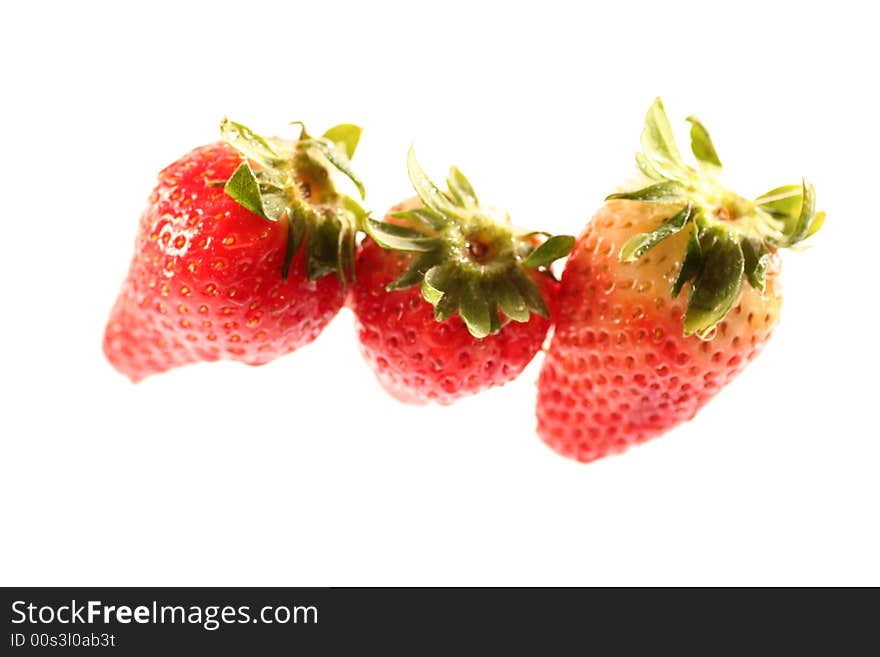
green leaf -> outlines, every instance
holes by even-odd
[[[353,157],[361,136],[362,128],[352,124],[341,124],[328,129],[321,137],[336,145],[337,148],[344,153],[349,160]]]
[[[327,274],[340,272],[339,257],[341,233],[344,229],[340,221],[334,215],[327,216],[312,212],[308,237],[308,247],[306,257],[306,273],[309,281],[314,281]]]
[[[782,236],[769,240],[772,244],[782,247],[789,247],[816,233],[824,223],[826,213],[822,212],[817,213],[815,207],[815,191],[813,186],[804,180],[800,186],[790,185],[777,188],[756,199],[759,208],[767,212],[772,216],[783,222],[782,231]]]
[[[620,260],[626,262],[631,262],[640,258],[649,250],[661,241],[681,230],[693,216],[693,207],[689,204],[684,208],[652,232],[639,234],[629,239],[621,249],[619,256]]]
[[[445,219],[441,216],[426,208],[418,208],[416,209],[392,213],[392,217],[420,223],[432,229],[441,229],[445,223]]]
[[[399,277],[394,281],[386,286],[386,290],[390,291],[403,290],[418,284],[422,281],[427,271],[442,261],[442,255],[439,250],[422,253],[409,268]]]
[[[341,150],[333,142],[323,139],[311,139],[301,143],[315,148],[335,167],[342,173],[348,177],[357,189],[360,195],[361,199],[365,199],[365,189],[363,183],[356,173],[352,169],[348,158],[345,153]]]
[[[285,194],[275,191],[262,191],[261,196],[265,217],[271,220],[277,220],[288,210],[289,200]],[[265,189],[265,185],[258,179],[261,191]]]
[[[487,297],[489,320],[490,318],[489,334],[493,335],[499,332],[502,327],[497,305],[491,297]]]
[[[441,301],[450,280],[453,268],[448,262],[446,264],[435,266],[431,268],[426,272],[422,282],[422,295],[425,300],[435,306]]]
[[[802,187],[802,205],[797,219],[793,224],[791,232],[785,231],[789,237],[788,243],[793,244],[797,243],[805,239],[809,232],[811,224],[814,221],[816,213],[815,204],[815,191],[813,186],[804,180]]]
[[[253,213],[268,219],[264,206],[259,183],[248,161],[243,161],[224,186],[225,193],[242,206]]]
[[[534,250],[523,263],[523,266],[530,268],[536,268],[548,266],[553,262],[568,255],[571,251],[575,243],[575,237],[567,235],[556,235],[548,239]]]
[[[288,233],[284,259],[282,269],[282,279],[287,280],[293,258],[301,246],[306,230],[306,217],[296,208],[291,216],[288,216]]]
[[[368,214],[359,203],[346,194],[342,196],[343,207],[355,218],[357,230],[364,230],[363,226],[368,218]]]
[[[459,312],[469,331],[474,337],[481,339],[489,335],[492,329],[488,302],[485,295],[479,290],[475,282],[471,282],[463,286],[459,309]]]
[[[396,225],[367,218],[363,225],[365,232],[378,244],[384,248],[405,251],[427,252],[436,249],[440,243],[436,237],[426,235],[411,228]]]
[[[810,237],[819,231],[824,224],[826,213],[823,211],[821,211],[816,213],[813,221],[810,226],[804,239],[806,239]]]
[[[700,242],[703,259],[703,265],[694,283],[684,320],[684,334],[688,336],[694,334],[703,339],[708,338],[716,324],[724,318],[736,300],[740,290],[744,269],[744,256],[738,240],[724,227],[715,225],[706,229],[700,236]]]
[[[803,185],[785,185],[787,186],[778,187],[768,192],[754,201],[759,207],[775,217],[784,219],[788,218],[793,219],[799,215],[803,202]]]
[[[690,138],[691,136],[691,149],[697,159],[703,167],[714,175],[718,173],[722,167],[721,163],[708,132],[699,120],[694,116],[690,116],[686,120],[691,123]]]
[[[459,272],[453,268],[450,279],[446,284],[446,288],[442,298],[438,301],[434,307],[434,313],[436,321],[445,321],[451,317],[459,308],[461,295],[463,288],[467,283],[459,276]]]
[[[611,194],[605,200],[621,199],[645,202],[664,203],[673,203],[686,202],[688,197],[686,188],[679,183],[674,181],[663,181],[635,191]]]
[[[459,309],[461,293],[468,282],[462,276],[454,262],[447,262],[430,268],[425,274],[421,290],[423,298],[434,306],[436,321],[446,321],[454,312]]]
[[[768,249],[762,241],[745,238],[741,242],[741,246],[744,258],[744,272],[751,286],[762,292],[765,290],[765,277],[766,269],[769,263],[770,253]]]
[[[507,279],[515,288],[524,301],[528,309],[532,312],[546,318],[550,317],[549,311],[539,290],[531,278],[527,275],[518,267],[514,267],[507,273]]]
[[[407,157],[407,164],[408,174],[412,185],[417,194],[427,208],[441,215],[449,215],[455,217],[464,218],[463,210],[455,206],[443,192],[430,180],[417,161],[413,147],[410,147]]]
[[[673,132],[661,100],[657,98],[647,112],[644,129],[641,136],[642,153],[645,161],[653,170],[666,179],[683,181],[690,176],[676,145]]]
[[[637,152],[635,157],[636,159],[637,166],[644,175],[654,180],[663,180],[663,175],[659,173],[641,152]]]
[[[671,294],[672,298],[677,298],[684,284],[693,279],[697,276],[702,267],[702,255],[696,226],[694,226],[689,237],[685,255],[681,266],[671,289]]]
[[[283,159],[274,149],[267,140],[243,125],[225,118],[221,122],[220,130],[224,141],[244,156],[262,165],[269,167],[280,165]]]
[[[447,180],[447,185],[450,192],[462,207],[475,209],[480,205],[475,192],[469,181],[459,169],[453,166],[450,170]]]
[[[496,283],[492,291],[497,302],[505,316],[514,321],[519,322],[527,322],[530,317],[529,309],[515,285],[510,284],[506,278],[503,278]]]

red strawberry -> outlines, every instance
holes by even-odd
[[[231,359],[258,366],[313,341],[344,303],[344,282],[353,264],[355,229],[361,212],[353,200],[337,192],[330,178],[330,168],[338,168],[351,178],[362,194],[362,185],[347,165],[359,139],[360,129],[350,125],[337,126],[320,138],[311,138],[303,129],[298,141],[266,140],[240,125],[224,119],[221,129],[225,141],[198,148],[163,170],[141,219],[130,269],[108,323],[104,339],[104,353],[115,368],[133,380],[197,361]]]
[[[814,189],[807,184],[777,188],[752,202],[722,187],[717,180],[721,165],[706,129],[691,116],[692,149],[700,165],[699,171],[683,163],[659,98],[649,111],[637,164],[654,183],[634,192],[612,195],[580,236],[562,274],[559,321],[539,380],[538,429],[543,440],[563,455],[586,462],[614,453],[652,438],[689,419],[756,356],[770,336],[778,316],[781,299],[777,250],[808,238],[820,228],[825,214],[815,212]]]
[[[517,377],[541,347],[548,330],[558,284],[547,269],[552,262],[568,253],[575,238],[561,235],[542,241],[536,235],[511,228],[508,220],[493,219],[479,205],[471,184],[453,167],[448,180],[448,192],[442,192],[424,175],[411,149],[408,160],[409,176],[419,197],[395,207],[384,222],[366,221],[368,236],[361,245],[356,262],[357,274],[350,301],[356,316],[363,354],[385,388],[399,400],[415,403],[435,402],[445,404],[495,385],[501,385]]]

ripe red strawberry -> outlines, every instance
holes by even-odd
[[[258,366],[312,341],[344,304],[344,282],[352,267],[359,209],[354,201],[336,191],[329,174],[334,166],[350,177],[362,194],[362,185],[347,164],[359,140],[360,129],[350,125],[337,126],[317,139],[302,131],[298,141],[262,138],[243,126],[224,119],[221,129],[225,141],[197,148],[162,171],[141,220],[130,270],[108,321],[103,346],[111,365],[134,381],[191,362],[230,359]]]
[[[424,175],[411,149],[408,160],[409,177],[419,197],[395,207],[383,223],[370,220],[364,223],[370,236],[361,244],[356,261],[357,275],[349,302],[355,313],[362,352],[384,387],[399,400],[414,403],[435,402],[445,404],[495,385],[501,385],[517,377],[541,347],[548,329],[558,284],[547,269],[552,262],[568,253],[575,239],[569,236],[556,236],[542,241],[537,234],[515,230],[506,219],[493,219],[479,204],[470,182],[453,167],[448,180],[448,192],[442,192]]]
[[[809,237],[820,228],[825,214],[815,212],[814,189],[807,184],[777,188],[752,202],[722,187],[717,180],[721,165],[706,129],[691,116],[692,149],[700,165],[699,171],[685,164],[676,146],[660,99],[649,109],[637,164],[654,183],[634,192],[612,195],[579,238],[562,275],[559,316],[554,337],[540,376],[537,412],[539,434],[551,447],[564,455],[586,463],[655,437],[691,417],[757,355],[770,336],[778,317],[781,300],[777,251]]]

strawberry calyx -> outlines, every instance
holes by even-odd
[[[824,223],[825,213],[816,211],[814,187],[805,181],[800,184],[778,187],[753,200],[742,197],[721,185],[718,179],[722,165],[708,132],[695,116],[689,117],[691,149],[698,163],[696,168],[685,163],[675,143],[673,132],[662,103],[658,97],[649,109],[641,139],[642,150],[636,155],[636,162],[642,173],[653,181],[651,185],[629,192],[611,194],[606,200],[620,199],[668,205],[675,209],[655,231],[636,235],[624,244],[619,255],[621,261],[635,261],[667,237],[686,229],[690,235],[680,269],[672,287],[672,296],[677,297],[686,282],[692,284],[684,320],[684,335],[696,335],[702,339],[711,339],[716,326],[726,315],[736,301],[744,279],[757,290],[764,291],[766,271],[772,254],[779,249],[794,246],[816,233]]]
[[[550,265],[570,252],[576,239],[572,236],[523,231],[511,226],[509,215],[481,207],[473,187],[459,169],[452,167],[447,179],[447,190],[443,191],[430,180],[417,161],[414,151],[411,147],[406,160],[409,178],[422,204],[420,208],[392,214],[390,221],[377,221],[368,217],[363,224],[368,235],[382,248],[418,254],[409,268],[386,288],[390,291],[401,290],[420,285],[422,297],[434,307],[435,319],[444,321],[458,312],[471,335],[479,339],[497,333],[504,325],[499,311],[509,321],[528,322],[532,313],[549,318],[549,311],[540,291],[527,270],[537,270],[543,275],[552,276]]]
[[[294,256],[304,247],[306,272],[310,282],[334,272],[344,285],[353,275],[357,231],[366,213],[354,199],[337,191],[331,176],[333,171],[341,172],[352,182],[362,200],[365,194],[363,184],[349,164],[360,138],[361,128],[350,124],[341,124],[329,129],[320,137],[311,137],[301,122],[293,122],[300,127],[300,136],[293,142],[279,139],[262,137],[243,125],[224,118],[221,124],[221,133],[225,142],[241,154],[242,162],[230,178],[223,182],[225,193],[246,209],[267,220],[286,224],[288,235],[281,275],[286,281]]]

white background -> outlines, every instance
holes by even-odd
[[[178,585],[507,584],[880,584],[877,257],[877,24],[855,3],[598,3],[446,3],[337,3],[15,3],[6,7],[0,25],[2,168],[0,497],[0,584]],[[829,218],[813,250],[785,255],[786,297],[781,325],[764,354],[693,421],[646,446],[584,467],[545,448],[534,432],[535,362],[518,381],[447,408],[405,408],[384,395],[361,360],[347,309],[312,346],[259,369],[228,362],[191,366],[133,385],[106,364],[100,349],[104,323],[128,265],[137,221],[158,170],[197,145],[216,140],[223,114],[265,133],[296,134],[286,123],[301,118],[317,131],[344,120],[367,126],[355,162],[368,184],[368,206],[379,211],[410,194],[403,159],[415,139],[423,165],[439,178],[456,162],[487,201],[508,208],[517,224],[577,233],[615,184],[629,176],[645,109],[660,94],[685,140],[684,116],[696,112],[711,129],[732,187],[749,196],[808,175]]]

